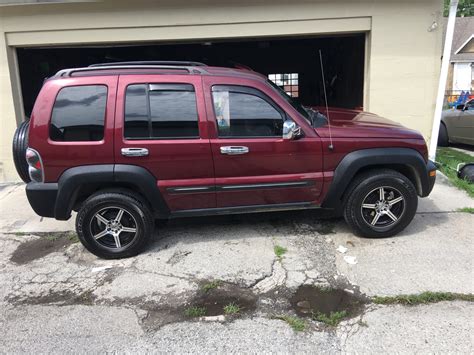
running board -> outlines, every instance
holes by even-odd
[[[298,203],[277,204],[263,205],[240,206],[234,207],[215,208],[205,209],[201,209],[183,210],[171,212],[169,216],[170,219],[175,218],[220,215],[239,214],[250,213],[269,212],[294,210],[317,209],[321,207],[309,202],[300,202]]]

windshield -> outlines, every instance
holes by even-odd
[[[266,81],[275,89],[279,92],[281,96],[307,120],[311,123],[312,122],[310,113],[299,103],[296,101],[291,97],[280,87],[270,80]]]

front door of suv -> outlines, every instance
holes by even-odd
[[[296,110],[291,116],[281,108],[290,105],[270,87],[259,81],[236,78],[223,78],[207,76],[203,78],[215,171],[217,207],[227,207],[305,203],[317,203],[323,183],[321,141],[309,124],[305,124],[303,117],[297,117]],[[294,140],[283,140],[282,135],[283,121],[289,118],[301,126],[304,136]]]
[[[122,75],[119,79],[117,99],[115,137],[115,154],[116,164],[129,164],[143,167],[152,173],[157,180],[157,185],[168,206],[171,211],[208,208],[215,208],[214,173],[211,149],[207,133],[207,123],[200,76],[184,75]]]

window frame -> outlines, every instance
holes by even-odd
[[[122,138],[126,141],[151,141],[174,140],[191,140],[200,139],[199,114],[198,96],[195,85],[191,83],[177,82],[137,82],[133,83],[126,84],[123,96],[123,123]],[[180,87],[188,86],[192,88],[192,90],[167,90],[170,91],[185,91],[194,93],[196,113],[197,132],[197,136],[162,137],[151,137],[153,131],[152,124],[150,100],[149,91],[168,91],[163,88],[172,86]],[[146,108],[148,119],[148,127],[149,137],[126,137],[125,133],[126,127],[126,113],[127,91],[129,87],[136,85],[144,85],[145,87]],[[150,90],[150,86],[164,87],[158,90]]]
[[[282,138],[282,135],[266,136],[219,136],[219,128],[217,122],[217,117],[215,109],[214,98],[213,92],[226,91],[236,93],[245,94],[255,96],[265,101],[277,111],[280,115],[282,119],[282,124],[289,119],[287,113],[273,100],[266,94],[262,91],[253,87],[243,85],[221,84],[215,84],[211,86],[211,91],[212,107],[214,118],[213,116],[216,129],[217,138],[220,139],[269,139]]]
[[[104,142],[106,135],[107,115],[109,100],[109,86],[105,83],[85,83],[87,84],[69,85],[63,86],[56,92],[49,116],[48,133],[48,140],[56,144],[81,143],[89,143],[95,144],[99,143]],[[53,121],[53,116],[55,105],[57,101],[58,97],[63,90],[68,88],[83,87],[90,87],[93,86],[101,86],[106,88],[105,97],[105,102],[103,116],[103,131],[102,138],[98,140],[56,140],[51,137],[51,129]]]

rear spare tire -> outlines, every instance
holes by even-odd
[[[19,127],[16,130],[14,134],[12,148],[14,162],[17,172],[22,180],[27,183],[31,181],[28,171],[28,166],[25,155],[26,155],[26,150],[28,146],[28,140],[29,120],[28,120],[21,123]]]

